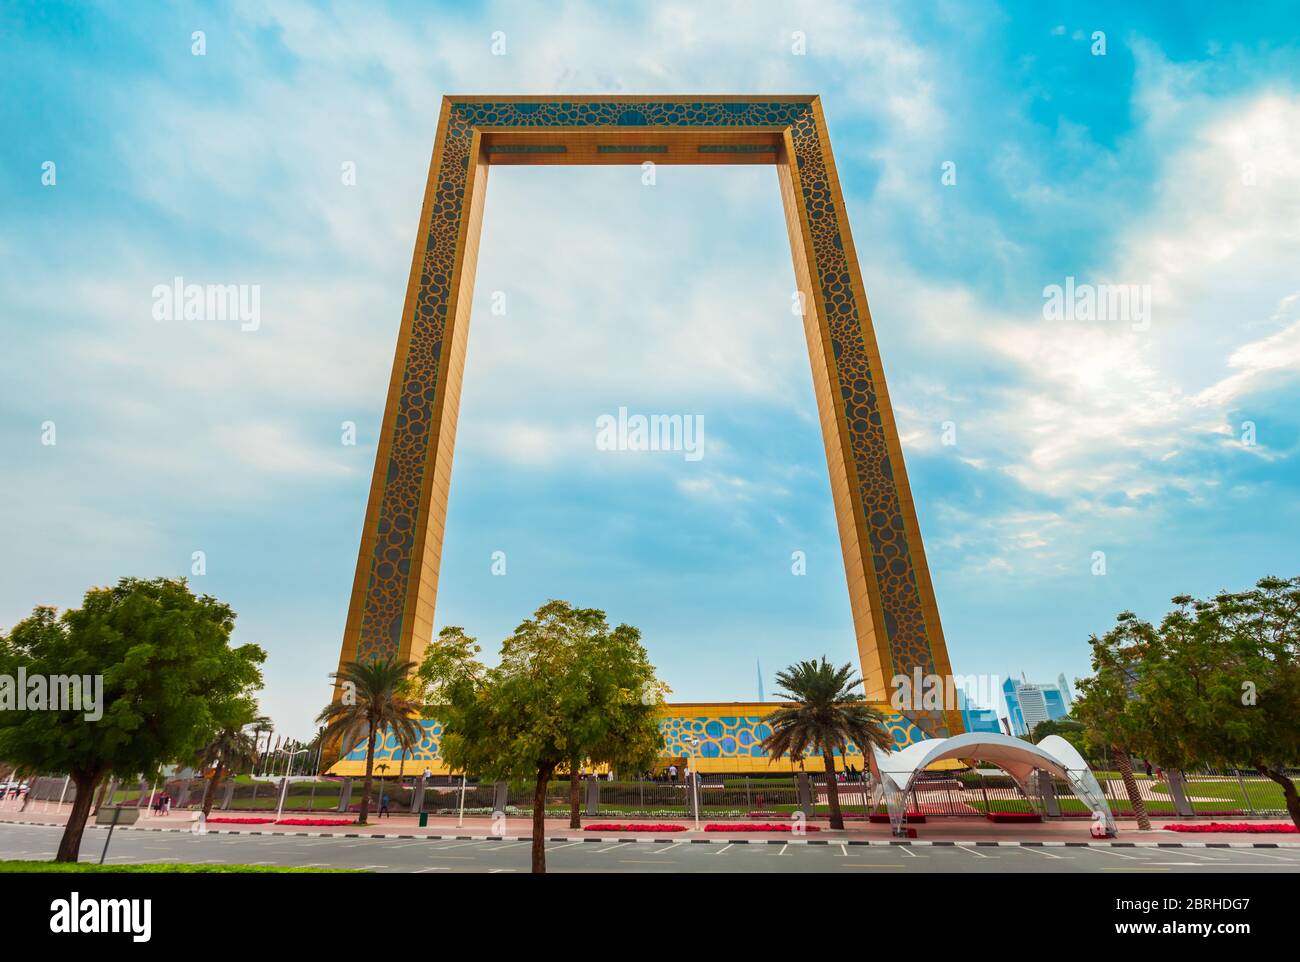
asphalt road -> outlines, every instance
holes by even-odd
[[[1153,873],[1300,872],[1300,848],[1246,849],[972,846],[863,846],[748,843],[750,844],[575,841],[547,842],[549,872],[822,872],[855,874],[1076,872],[1118,874]],[[363,868],[378,872],[528,872],[529,841],[328,838],[168,833],[117,830],[113,836],[107,863],[180,862]],[[0,859],[52,859],[62,830],[53,827],[0,824]],[[104,842],[104,830],[88,828],[82,844],[82,861],[97,861]]]

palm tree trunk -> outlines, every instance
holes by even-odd
[[[1274,781],[1282,788],[1288,812],[1294,824],[1300,830],[1300,797],[1297,793],[1296,785],[1286,774],[1284,770],[1259,763],[1255,768],[1264,776]]]
[[[580,798],[580,766],[576,759],[570,763],[570,782],[569,795],[570,815],[569,828],[574,829],[581,829]]]
[[[532,820],[531,871],[537,874],[546,873],[545,858],[545,798],[546,788],[554,767],[539,766],[534,798]]]
[[[77,862],[85,824],[93,802],[97,778],[93,775],[75,772],[70,774],[77,789],[70,814],[55,857],[55,862]]]
[[[844,822],[839,800],[834,751],[830,747],[823,747],[823,755],[827,785],[828,800],[830,811],[830,828],[838,830],[844,830]]]
[[[205,790],[202,807],[203,815],[205,819],[209,817],[210,813],[215,801],[216,792],[223,773],[223,763],[218,761],[212,776]]]
[[[1130,801],[1133,813],[1137,820],[1139,829],[1148,832],[1152,827],[1134,775],[1131,759],[1127,751],[1119,746],[1113,746],[1116,761]]]
[[[375,745],[375,739],[372,725],[372,731],[367,741],[366,771],[363,786],[363,795],[358,816],[357,824],[365,824],[368,818],[370,793],[372,788]]]

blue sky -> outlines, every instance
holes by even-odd
[[[193,581],[239,611],[237,637],[268,648],[266,708],[284,730],[307,735],[336,659],[440,96],[449,93],[819,93],[823,98],[955,671],[1053,677],[1087,672],[1086,638],[1125,608],[1158,618],[1172,594],[1244,587],[1265,574],[1295,575],[1300,509],[1300,44],[1287,5],[1121,4],[585,4],[307,4],[271,2],[226,5],[4,4],[0,9],[0,334],[0,625],[8,627],[37,604],[74,605],[86,587],[125,575],[189,574],[193,551],[206,553],[207,573]],[[562,596],[638,626],[676,701],[752,699],[758,658],[767,676],[796,657],[857,657],[802,329],[789,312],[793,276],[773,169],[662,168],[652,188],[631,168],[496,168],[490,177],[437,619],[464,626],[489,648],[547,597]],[[618,410],[704,415],[705,458],[596,451],[594,419]],[[152,290],[179,275],[194,283],[260,285],[261,323],[153,320]],[[1151,322],[1046,320],[1043,289],[1066,281],[1150,286]],[[794,550],[808,555],[807,576],[790,575]],[[492,552],[506,552],[507,575],[491,575]],[[358,444],[341,444],[342,422],[356,422]]]

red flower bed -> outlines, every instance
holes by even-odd
[[[278,821],[270,817],[210,817],[206,820],[210,824],[214,823],[233,824],[273,824],[295,826],[337,826],[354,824],[349,820],[310,818],[286,818]]]
[[[670,823],[601,823],[584,826],[584,831],[645,832],[678,832],[688,830],[685,825]]]
[[[1193,824],[1179,823],[1163,825],[1163,830],[1193,833],[1229,833],[1290,834],[1300,832],[1294,824],[1284,823],[1213,823]]]
[[[704,826],[704,832],[792,832],[795,828],[794,824],[789,822],[779,823],[737,823],[733,824],[721,823],[709,823]],[[821,831],[817,826],[805,825],[802,830],[809,832]]]

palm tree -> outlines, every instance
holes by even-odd
[[[805,661],[790,666],[777,674],[778,698],[793,703],[774,710],[765,720],[773,732],[761,742],[771,761],[788,753],[794,762],[800,762],[810,750],[821,753],[825,766],[831,828],[844,829],[836,779],[835,752],[846,753],[850,741],[866,754],[874,745],[885,749],[891,741],[880,713],[862,701],[854,691],[862,682],[854,676],[850,663],[835,669],[823,655],[820,662]]]
[[[215,800],[217,789],[225,772],[233,772],[244,766],[252,766],[258,758],[257,732],[270,727],[270,720],[257,714],[254,706],[246,704],[237,707],[212,738],[200,751],[198,760],[200,771],[213,766],[213,773],[205,789],[202,806],[202,811],[205,818],[209,816]]]
[[[391,727],[401,745],[417,744],[422,734],[419,719],[423,706],[411,696],[411,687],[408,677],[415,667],[413,661],[401,661],[392,656],[345,663],[334,675],[344,694],[320,712],[316,721],[325,725],[324,736],[329,742],[339,738],[344,744],[344,751],[359,738],[366,738],[366,771],[358,824],[365,824],[368,818],[370,794],[372,787],[376,739]]]

